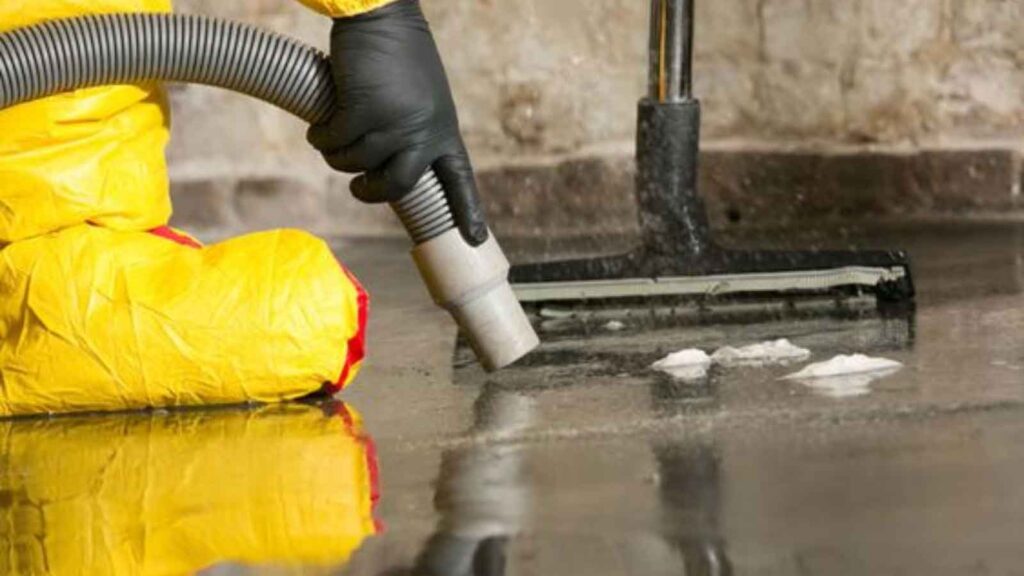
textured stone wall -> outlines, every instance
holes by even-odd
[[[798,182],[809,207],[827,204],[814,190],[850,196],[841,179],[846,172],[877,171],[874,178],[855,178],[853,213],[896,194],[906,211],[977,208],[999,210],[1019,204],[1019,153],[1024,143],[1024,2],[1018,0],[706,0],[698,2],[697,91],[705,103],[705,147],[714,155],[705,180],[713,205],[736,204],[773,184],[758,175],[790,183],[801,174],[814,174]],[[595,159],[608,172],[627,177],[636,101],[644,89],[647,3],[642,0],[424,0],[452,76],[467,138],[482,174],[489,200],[503,226],[528,234],[532,227],[513,221],[528,207],[560,193],[559,174],[574,173],[561,163]],[[330,174],[303,142],[304,127],[283,114],[243,98],[201,88],[179,87],[173,91],[177,125],[171,156],[179,202],[179,221],[197,229],[299,225],[326,232],[366,235],[394,230],[389,213],[356,205],[347,197],[345,177]],[[177,9],[248,20],[325,45],[329,23],[288,0],[179,0]],[[809,157],[851,158],[850,168],[808,168]],[[550,183],[541,197],[517,197],[539,180]],[[948,173],[968,188],[944,191],[928,182],[949,182]],[[971,178],[979,163],[1010,172]],[[999,189],[980,190],[982,200],[973,199],[977,182],[998,182]],[[573,203],[575,214],[588,213],[586,194]],[[601,182],[628,183],[628,178],[612,177],[593,183],[592,190],[601,190]],[[865,187],[876,187],[879,200],[863,200]],[[604,222],[597,207],[583,222]],[[892,175],[893,158],[906,167]],[[628,191],[611,205],[628,203]],[[608,189],[593,198],[617,194]]]

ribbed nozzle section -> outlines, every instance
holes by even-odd
[[[428,169],[411,192],[391,205],[416,245],[422,244],[440,236],[456,227],[455,221],[450,209],[444,189],[436,174],[432,169]]]

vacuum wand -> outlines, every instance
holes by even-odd
[[[296,40],[246,24],[199,16],[164,14],[113,14],[52,21],[0,34],[0,109],[71,90],[105,85],[156,82],[196,83],[228,89],[266,101],[314,124],[329,118],[336,104],[335,89],[330,67],[325,54]],[[480,247],[472,247],[460,235],[441,183],[429,169],[411,193],[392,205],[416,244],[412,255],[434,299],[454,316],[486,370],[498,370],[520,359],[539,345],[539,340],[508,282],[510,266],[493,235]]]
[[[510,365],[540,345],[539,339],[508,281],[511,266],[492,233],[480,247],[473,247],[466,242],[457,228],[442,185],[432,169],[428,169],[412,191],[392,206],[416,244],[412,254],[423,279],[436,303],[450,312],[463,331],[482,365],[490,372]]]

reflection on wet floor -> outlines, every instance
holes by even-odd
[[[373,515],[377,480],[372,441],[363,433],[359,415],[340,402],[319,406],[294,405],[250,410],[220,410],[0,421],[0,574],[187,574],[228,561],[245,564],[331,566],[344,562],[377,529]]]
[[[412,574],[427,576],[505,576],[508,562],[508,547],[527,530],[533,506],[529,493],[538,481],[526,468],[527,446],[514,440],[529,430],[536,417],[536,389],[520,391],[504,377],[484,382],[474,406],[474,424],[469,433],[475,442],[443,453],[435,500],[440,518],[437,530],[427,543]],[[657,487],[658,537],[638,544],[635,550],[619,552],[641,558],[630,563],[633,569],[620,573],[666,573],[699,576],[725,576],[734,574],[721,524],[722,488],[719,453],[710,437],[693,440],[652,439],[650,448],[655,464],[652,480]],[[679,403],[678,387],[665,384],[681,384],[672,379],[656,378],[648,382],[651,401],[655,407]],[[701,397],[713,403],[717,394],[713,382],[690,388],[687,398]],[[515,371],[530,371],[531,362]]]
[[[733,574],[721,523],[722,489],[720,465],[721,454],[716,449],[712,438],[704,437],[691,442],[681,442],[666,438],[651,442],[656,464],[656,481],[660,503],[661,533],[667,545],[673,548],[680,557],[675,564],[681,565],[683,575],[726,576]],[[651,387],[652,402],[657,405],[674,402],[676,395],[663,379]],[[708,398],[715,398],[715,390],[709,386],[704,390]]]
[[[529,484],[524,477],[523,464],[524,447],[518,444],[479,444],[443,453],[435,500],[439,519],[436,532],[428,541],[412,573],[420,576],[503,576],[506,572],[506,548],[510,539],[518,535],[529,510]],[[496,440],[514,435],[529,428],[533,418],[533,399],[526,395],[504,392],[486,386],[474,405],[474,425],[470,433]]]
[[[678,553],[683,574],[702,576],[727,576],[733,573],[721,524],[722,489],[719,466],[719,457],[712,444],[698,443],[694,445],[659,443],[653,448],[658,465],[658,481],[663,523],[662,533],[668,546],[672,547]]]

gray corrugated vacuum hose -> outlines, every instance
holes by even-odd
[[[73,89],[150,81],[196,83],[229,89],[269,102],[313,124],[331,116],[335,102],[335,91],[329,63],[323,53],[296,40],[236,22],[189,15],[151,14],[114,14],[53,21],[0,34],[0,109]],[[393,206],[417,246],[412,254],[434,299],[455,316],[486,370],[500,369],[523,357],[540,343],[508,282],[509,263],[493,237],[477,249],[466,243],[458,231],[441,184],[432,170],[428,170],[413,191]]]

